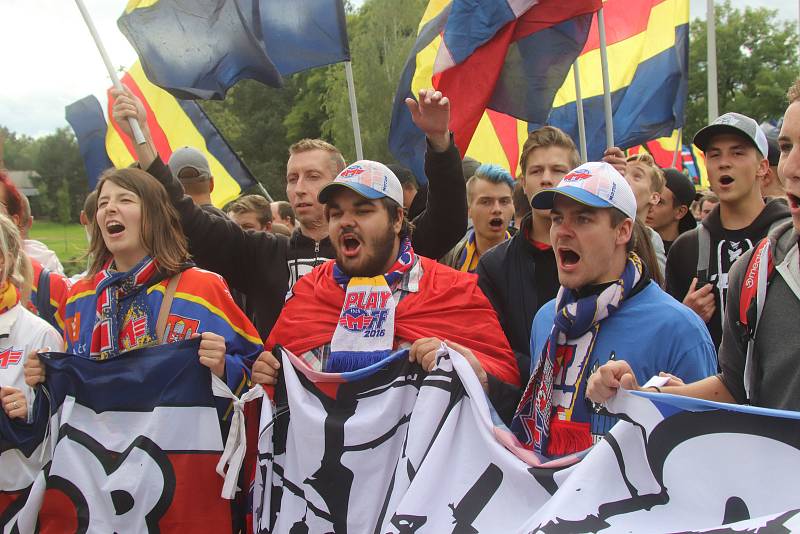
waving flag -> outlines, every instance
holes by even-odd
[[[420,89],[434,86],[451,99],[451,129],[462,154],[468,152],[477,129],[481,135],[488,125],[497,127],[500,145],[517,142],[521,131],[514,120],[505,120],[500,114],[510,115],[531,122],[546,122],[554,97],[589,35],[591,16],[601,5],[601,0],[578,0],[566,3],[559,0],[545,0],[468,2],[464,0],[448,2],[432,0],[423,16],[417,40],[402,75],[395,98],[389,142],[393,154],[419,177],[424,177],[423,160],[425,142],[423,133],[413,125],[404,103],[406,97],[415,97]],[[512,154],[505,156],[505,163],[518,159],[510,148]]]
[[[131,0],[117,24],[139,54],[148,78],[154,83],[179,98],[223,99],[229,88],[241,79],[250,78],[274,87],[282,86],[282,76],[319,66],[349,60],[350,56],[343,0],[196,0],[189,2],[174,0]]]
[[[42,358],[47,370],[48,404],[42,391],[37,396],[35,419],[37,432],[0,420],[0,430],[28,450],[41,442],[41,430],[52,422],[52,459],[26,492],[0,518],[0,532],[182,532],[215,533],[232,532],[230,502],[220,497],[224,479],[215,471],[223,449],[222,434],[212,391],[210,371],[199,363],[197,356],[199,340],[184,342],[137,350],[109,360],[91,360],[66,354],[44,354]]]
[[[190,2],[175,0],[130,0],[117,25],[137,52],[148,78],[155,84],[179,98],[223,99],[229,88],[241,79],[251,78],[274,87],[282,86],[282,79],[254,30],[259,21],[253,21],[253,9],[239,0],[194,0]]]
[[[140,65],[137,61],[121,79],[122,83],[141,99],[147,111],[147,122],[159,154],[164,161],[168,161],[173,151],[185,146],[191,146],[203,152],[209,163],[215,186],[211,194],[214,206],[221,207],[238,196],[242,191],[256,184],[255,178],[224,139],[207,116],[196,102],[187,100],[177,100],[168,93],[149,82]],[[134,143],[117,130],[117,125],[113,123],[106,136],[106,147],[108,154],[116,167],[126,167],[135,161]],[[107,114],[111,115],[112,100],[109,96]]]
[[[683,126],[685,105],[688,92],[688,54],[689,0],[608,0],[603,3],[606,27],[614,127],[614,145],[626,148],[668,135]],[[584,107],[588,156],[590,160],[599,160],[605,149],[605,128],[598,30],[595,18],[588,41],[578,60],[581,77],[581,89]],[[555,98],[548,123],[561,128],[577,140],[578,134],[575,89],[571,74]]]
[[[605,408],[622,420],[590,451],[548,462],[521,448],[504,426],[496,424],[491,408],[473,370],[462,356],[449,349],[441,350],[434,371],[425,374],[401,352],[372,367],[354,373],[326,374],[315,372],[291,354],[283,353],[284,390],[262,404],[254,498],[254,532],[369,532],[392,533],[423,532],[681,532],[724,527],[730,532],[770,525],[775,532],[793,531],[800,519],[800,497],[793,474],[800,468],[800,413],[721,404],[660,394],[622,392]]]
[[[98,177],[106,170],[114,166],[110,159],[106,150],[105,143],[107,132],[107,126],[101,105],[95,96],[90,95],[65,107],[65,118],[74,130],[87,174],[89,190],[93,190],[97,183]]]

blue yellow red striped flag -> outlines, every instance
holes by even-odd
[[[682,125],[687,88],[688,36],[689,0],[604,0],[603,5],[606,21],[616,145],[630,147],[670,134]],[[571,62],[552,101],[552,108],[546,118],[525,117],[518,109],[496,106],[494,101],[489,102],[466,146],[459,144],[462,152],[484,162],[498,163],[518,175],[517,159],[528,132],[546,123],[561,127],[577,141],[577,118],[574,81]],[[434,74],[451,1],[431,0],[420,26],[418,38],[397,93],[390,137],[390,147],[397,158],[418,174],[424,142],[399,112],[403,98],[423,87],[443,88]],[[599,159],[605,147],[605,130],[602,102],[603,89],[599,53],[599,34],[595,17],[577,61],[580,68],[590,159]],[[470,84],[485,74],[481,71],[466,72],[465,83]],[[459,134],[460,122],[454,121],[452,125],[457,141],[468,137]]]
[[[187,100],[178,100],[165,91],[149,82],[140,65],[137,61],[120,80],[141,100],[146,108],[148,125],[159,154],[164,161],[168,161],[173,151],[184,146],[191,146],[203,152],[208,160],[215,185],[211,195],[215,206],[221,207],[238,196],[242,191],[256,184],[255,178],[224,139],[196,102]],[[109,156],[116,167],[125,167],[136,161],[132,141],[120,133],[114,122],[106,135],[106,148]],[[107,115],[111,116],[112,100],[109,96]]]
[[[113,166],[105,147],[105,141],[107,134],[107,125],[101,105],[94,95],[89,95],[65,107],[65,118],[74,130],[87,174],[89,190],[93,190],[101,173]]]
[[[600,5],[600,0],[582,0],[565,3],[559,0],[496,0],[481,2],[431,0],[421,22],[417,40],[404,70],[395,99],[389,142],[391,151],[420,178],[424,179],[422,159],[425,143],[423,133],[413,125],[404,104],[405,97],[415,96],[421,88],[435,87],[448,96],[451,102],[451,129],[462,154],[472,148],[474,136],[489,128],[499,133],[494,149],[517,141],[524,130],[502,115],[511,115],[529,121],[545,121],[555,94],[589,35],[591,15]],[[509,148],[510,156],[503,154],[505,166],[514,169],[516,157],[513,149]]]
[[[628,155],[642,153],[648,153],[653,157],[657,165],[662,168],[673,167],[685,173],[691,178],[697,189],[708,189],[709,185],[703,152],[693,144],[687,145],[683,144],[683,139],[679,130],[675,130],[671,136],[659,138],[631,148],[627,150]],[[680,144],[676,161],[675,154],[677,144]]]

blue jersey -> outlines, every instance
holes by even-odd
[[[689,383],[711,376],[717,372],[717,360],[714,346],[706,326],[695,312],[677,301],[662,290],[652,281],[645,288],[623,302],[618,310],[601,322],[587,366],[589,373],[582,373],[579,380],[587,380],[592,371],[612,359],[626,361],[631,367],[639,384],[643,384],[653,376],[662,371],[672,374]],[[531,336],[531,374],[535,368],[554,325],[555,299],[545,304],[537,313],[533,321]],[[591,430],[593,435],[602,436],[614,425],[616,418],[595,415],[591,416]]]

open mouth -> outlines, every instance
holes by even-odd
[[[725,175],[720,178],[720,184],[724,186],[732,184],[735,180],[730,176]]]
[[[341,249],[343,253],[346,257],[354,257],[360,252],[361,242],[359,238],[353,234],[343,234],[340,239]]]
[[[570,249],[566,248],[559,248],[558,251],[559,259],[562,266],[569,267],[576,265],[580,260],[580,255],[574,251]]]
[[[112,236],[119,234],[125,230],[125,226],[118,222],[113,222],[107,223],[106,227],[108,234]]]
[[[797,196],[793,194],[787,192],[787,198],[791,209],[798,209],[800,206],[800,197]]]
[[[495,230],[502,230],[503,228],[503,220],[500,218],[492,218],[489,222],[490,227]]]

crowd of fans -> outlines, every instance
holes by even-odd
[[[86,201],[81,217],[90,243],[88,271],[68,280],[48,248],[26,237],[32,221],[27,201],[5,175],[0,173],[0,348],[22,355],[0,366],[0,400],[6,417],[29,423],[37,387],[47,376],[37,351],[46,347],[93,359],[110,358],[139,347],[201,337],[198,360],[239,395],[255,384],[274,385],[281,380],[280,362],[272,351],[279,344],[320,372],[360,370],[405,347],[426,372],[432,370],[443,342],[463,355],[473,368],[495,410],[524,446],[546,458],[582,451],[603,437],[616,420],[595,409],[620,387],[635,389],[655,375],[661,377],[650,390],[721,401],[792,410],[800,410],[800,344],[793,326],[800,311],[800,80],[788,90],[788,105],[778,140],[769,139],[753,118],[728,112],[695,134],[694,143],[704,152],[711,191],[700,192],[682,171],[659,168],[649,154],[629,156],[613,146],[600,162],[581,162],[573,139],[550,125],[531,132],[521,151],[517,178],[499,166],[462,160],[448,129],[450,101],[438,91],[426,90],[406,103],[414,121],[427,137],[424,181],[401,166],[363,160],[348,165],[337,148],[321,139],[302,139],[290,146],[286,169],[286,202],[270,202],[260,195],[244,195],[220,210],[210,203],[215,180],[202,153],[191,146],[176,150],[166,164],[153,147],[141,102],[128,90],[114,92],[113,118],[119,130],[130,137],[128,118],[138,118],[148,143],[136,146],[138,161],[134,168],[108,170]],[[220,400],[219,415],[224,433],[229,412]],[[42,462],[20,455],[20,463]]]

